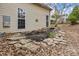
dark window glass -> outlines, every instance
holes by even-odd
[[[23,9],[19,8],[18,9],[18,29],[24,29],[25,27],[25,11]]]
[[[47,28],[49,24],[48,15],[46,15],[46,26]]]
[[[18,29],[26,28],[25,27],[25,20],[23,19],[18,19]]]

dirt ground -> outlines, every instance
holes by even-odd
[[[74,26],[67,24],[62,24],[58,26],[62,29],[61,30],[65,31],[66,35],[68,39],[69,44],[70,42],[70,47],[74,50],[76,54],[74,55],[79,55],[79,25],[72,25]]]

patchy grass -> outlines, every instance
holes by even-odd
[[[51,38],[55,37],[56,33],[54,32],[49,32],[48,35],[49,38]]]

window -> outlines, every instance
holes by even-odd
[[[18,28],[20,28],[18,29],[25,28],[25,20],[23,19],[18,19],[18,26],[19,24]]]
[[[10,16],[3,16],[3,27],[7,28],[10,27]]]
[[[48,17],[50,16],[46,15],[46,27],[50,26],[49,25],[49,21]]]
[[[54,21],[52,20],[50,20],[50,24],[53,24]]]
[[[20,8],[18,8],[18,29],[24,29],[25,27],[25,10],[24,10]]]

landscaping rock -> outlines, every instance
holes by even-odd
[[[15,44],[19,41],[9,41],[8,44]]]
[[[26,38],[25,36],[23,37],[14,37],[6,38],[7,40],[18,41],[18,40]]]
[[[66,33],[63,31],[58,31],[59,33],[64,34]]]
[[[52,46],[53,47],[57,46],[56,45],[53,41]]]
[[[40,42],[33,41],[34,44],[39,45],[42,43]]]
[[[13,37],[17,37],[22,36],[21,33],[13,33],[15,34],[11,36]]]
[[[57,41],[52,42],[55,44],[56,44],[60,43]]]
[[[44,47],[47,47],[48,45],[46,43],[42,42],[39,44]]]
[[[48,45],[52,45],[53,41],[53,39],[52,38],[48,38],[42,41],[46,42]]]
[[[56,41],[60,42],[64,39],[58,38],[53,38],[54,41]]]
[[[36,51],[40,46],[36,45],[32,43],[28,43],[24,45],[21,47],[26,48],[32,51]]]
[[[32,40],[30,39],[21,39],[20,38],[19,43],[24,44],[26,44]]]
[[[7,39],[9,40],[0,41],[0,51],[3,51],[3,54],[1,55],[6,55],[4,54],[9,55],[19,55],[17,56],[22,55],[29,55],[34,56],[32,55],[39,56],[43,56],[44,54],[44,56],[59,55],[63,55],[67,52],[63,53],[64,51],[67,47],[66,46],[67,44],[66,39],[62,39],[64,38],[64,34],[61,33],[61,30],[59,33],[58,30],[52,29],[42,29],[41,31],[41,29],[38,31],[34,31],[26,33],[22,34],[24,33],[17,33],[19,34],[16,33],[15,35],[11,36],[8,38]],[[47,36],[48,32],[56,32],[56,36],[53,38],[48,38]],[[5,51],[7,52],[4,52]]]
[[[66,42],[60,42],[58,43],[66,45]]]
[[[22,44],[26,44],[27,43],[25,39],[21,39],[19,42]]]
[[[23,46],[19,43],[17,43],[13,45],[16,46],[14,47],[20,48]]]

